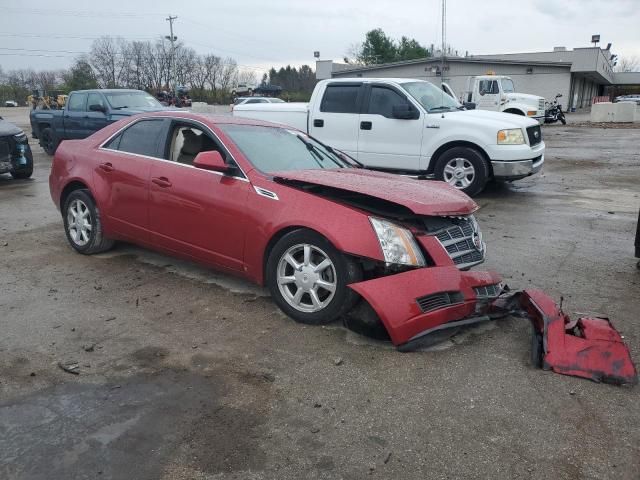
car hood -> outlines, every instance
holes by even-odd
[[[471,198],[447,184],[442,182],[426,180],[418,180],[407,177],[360,169],[321,169],[278,172],[273,174],[275,181],[293,186],[308,185],[318,185],[357,193],[371,197],[384,200],[404,206],[417,215],[442,216],[446,215],[455,216],[471,214],[479,208]]]
[[[125,108],[117,110],[112,110],[112,115],[131,116],[142,113],[154,112],[158,111],[171,110],[173,109],[166,107],[137,107],[133,108]]]
[[[21,129],[12,123],[2,119],[0,119],[0,136],[7,136],[12,135],[10,136],[17,135],[23,133],[22,129]]]
[[[518,128],[526,128],[532,126],[538,125],[538,121],[522,116],[516,115],[509,113],[498,112],[475,109],[451,113],[460,114],[465,118],[472,121],[480,121],[486,124],[493,125],[499,129]]]

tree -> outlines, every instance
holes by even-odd
[[[636,72],[640,70],[640,57],[633,55],[635,56],[624,56],[619,58],[616,66],[614,71],[621,72]]]
[[[349,54],[354,57],[358,63],[366,65],[371,65],[423,58],[430,56],[428,49],[420,44],[417,40],[403,36],[398,42],[386,35],[382,29],[378,28],[365,33],[365,41],[361,44],[353,45],[350,49]],[[346,59],[346,63],[350,63],[350,60]]]
[[[74,64],[67,72],[63,73],[62,77],[64,84],[65,90],[72,91],[72,90],[93,89],[98,87],[98,84],[91,66],[88,60],[84,57],[81,57],[76,60]]]

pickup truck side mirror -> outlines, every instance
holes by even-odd
[[[419,113],[416,108],[409,104],[396,104],[398,105],[393,105],[392,110],[392,114],[393,118],[398,119],[405,119],[409,120],[414,119],[419,119]]]
[[[98,104],[93,104],[89,106],[89,111],[100,112],[106,113],[106,108],[102,105]]]
[[[476,103],[472,102],[464,102],[463,105],[467,110],[474,110],[476,107]]]

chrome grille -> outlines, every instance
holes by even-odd
[[[435,235],[459,269],[467,269],[484,261],[485,246],[482,240],[482,236],[475,220],[472,216],[470,219],[460,220],[456,224],[439,231]]]
[[[543,99],[539,99],[539,103],[538,110],[540,110],[544,111],[545,109],[545,100]]]
[[[463,300],[463,296],[461,292],[443,292],[429,295],[415,299],[422,312],[425,313],[440,309],[452,305],[461,303]]]
[[[477,287],[474,287],[475,294],[478,299],[486,299],[498,297],[501,291],[501,287],[500,284],[492,284],[494,285],[489,285]]]
[[[538,144],[542,141],[542,133],[541,129],[539,125],[535,125],[537,126],[531,126],[526,129],[529,141],[530,146],[534,146]]]

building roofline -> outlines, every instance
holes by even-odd
[[[467,57],[444,57],[444,62],[459,62],[509,64],[546,66],[563,67],[571,67],[572,62],[560,61],[537,61],[515,60],[510,60],[487,57],[475,56]],[[412,65],[423,63],[442,63],[441,57],[428,57],[426,58],[400,61],[381,64],[369,65],[345,69],[335,70],[334,73],[347,73],[398,67],[399,66]]]

